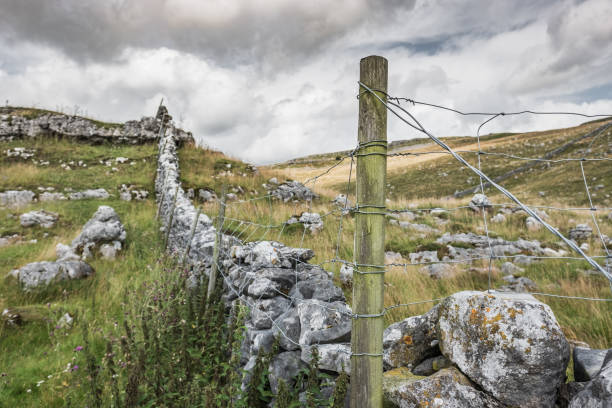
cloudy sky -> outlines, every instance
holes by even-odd
[[[11,105],[29,105],[72,112],[76,109],[100,120],[122,121],[153,114],[162,95],[175,119],[200,142],[254,163],[276,162],[312,153],[352,148],[356,142],[359,58],[375,53],[389,59],[389,93],[467,110],[509,111],[527,108],[543,110],[569,110],[587,113],[612,113],[612,2],[608,0],[471,0],[465,1],[443,0],[308,0],[0,0],[0,100]],[[410,109],[436,136],[475,134],[478,121],[419,107]],[[483,133],[565,127],[579,122],[575,117],[505,117],[491,123]],[[390,117],[389,140],[419,137],[413,130]]]

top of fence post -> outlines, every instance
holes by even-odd
[[[373,95],[360,86],[358,135],[359,147],[356,154],[357,158],[357,199],[355,237],[355,262],[353,280],[353,311],[356,315],[352,325],[351,392],[351,407],[381,408],[383,403],[382,388],[383,363],[382,358],[382,341],[384,325],[383,309],[384,275],[385,201],[387,137],[387,108]],[[388,72],[386,59],[378,56],[370,56],[360,60],[360,82],[372,89],[386,101]]]

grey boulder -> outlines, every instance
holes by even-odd
[[[50,228],[54,226],[57,221],[59,217],[57,213],[50,212],[43,210],[38,210],[25,213],[20,216],[20,223],[22,227],[28,227],[39,226],[45,228]]]
[[[268,329],[272,327],[274,321],[284,312],[288,309],[291,303],[287,298],[280,296],[268,299],[254,300],[251,311],[251,320],[254,327],[259,330],[264,329]]]
[[[73,240],[71,245],[74,251],[78,253],[82,253],[84,259],[93,255],[93,250],[96,248],[100,249],[105,244],[110,244],[117,246],[116,242],[121,243],[125,241],[126,237],[126,232],[117,214],[114,209],[108,206],[100,206],[96,212],[92,217],[84,226],[80,234]]]
[[[457,293],[445,299],[440,305],[437,329],[442,353],[473,381],[504,404],[529,408],[548,408],[554,406],[558,390],[564,381],[566,368],[569,360],[569,345],[550,308],[529,295],[512,293],[493,293],[465,291]]]
[[[288,351],[277,354],[270,363],[268,376],[271,388],[274,393],[278,393],[278,386],[281,379],[290,387],[293,385],[295,379],[299,373],[300,369],[306,366],[301,360],[299,351]]]
[[[0,206],[4,207],[13,208],[17,208],[25,206],[33,202],[35,197],[35,193],[31,191],[25,190],[11,190],[0,193]]]
[[[89,265],[81,261],[58,261],[56,262],[41,262],[31,263],[17,270],[11,271],[11,275],[17,277],[23,289],[27,291],[40,286],[45,286],[58,281],[83,278],[92,274],[93,270]]]

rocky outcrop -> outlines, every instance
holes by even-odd
[[[287,181],[277,186],[273,186],[269,192],[270,195],[285,202],[292,201],[310,201],[318,197],[312,190],[311,190],[303,184],[297,181]]]
[[[0,192],[0,207],[7,207],[13,209],[25,206],[33,202],[36,196],[34,192],[26,190],[7,190],[9,191]]]
[[[39,262],[31,263],[19,269],[11,271],[9,274],[18,280],[23,290],[28,291],[34,288],[65,280],[83,278],[92,274],[93,270],[89,265],[81,261],[58,261],[54,262]]]
[[[82,259],[87,259],[93,256],[96,251],[100,252],[105,258],[114,258],[117,251],[121,250],[122,244],[126,238],[126,231],[114,209],[108,206],[100,206],[96,212],[92,217],[84,226],[81,232],[72,242],[71,246],[74,251],[82,256]]]
[[[58,220],[59,217],[57,213],[50,212],[43,210],[39,210],[35,211],[31,211],[20,216],[20,223],[22,227],[30,227],[37,226],[45,228],[49,228],[53,227]]]
[[[289,225],[300,223],[307,230],[311,232],[309,233],[315,234],[321,231],[324,225],[321,217],[318,213],[314,213],[304,212],[299,217],[295,216],[292,217],[284,224]]]
[[[34,111],[27,115],[21,115],[18,109],[10,108],[0,108],[0,141],[27,138],[31,138],[48,135],[66,137],[72,139],[96,144],[108,142],[116,144],[139,144],[156,141],[159,137],[161,120],[151,117],[144,117],[139,120],[128,121],[122,124],[108,124],[99,122],[81,117],[43,111]],[[178,143],[194,141],[190,132],[186,132],[170,125]]]

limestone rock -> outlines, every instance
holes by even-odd
[[[344,343],[336,344],[322,344],[315,346],[302,346],[301,356],[301,360],[306,363],[311,363],[313,348],[317,347],[319,355],[319,369],[339,373],[344,369],[345,372],[350,375],[351,364],[350,360],[351,356],[351,347],[350,343]]]
[[[513,275],[508,275],[501,278],[508,283],[500,288],[501,291],[507,291],[512,292],[523,293],[532,291],[537,290],[537,284],[530,279],[526,277],[516,277]]]
[[[398,368],[393,370],[385,372],[383,376],[383,390],[385,407],[404,408],[419,408],[423,407],[436,408],[503,408],[504,406],[492,397],[477,389],[471,381],[456,368],[446,368],[426,378],[412,375],[407,368]]]
[[[296,308],[291,308],[277,318],[272,329],[275,335],[279,337],[280,347],[285,350],[290,351],[296,350],[300,348],[299,343],[301,328],[300,319]]]
[[[538,220],[533,217],[530,216],[526,218],[525,223],[526,227],[528,231],[536,231],[540,229],[542,225]]]
[[[395,368],[405,366],[413,367],[425,359],[439,354],[436,326],[438,315],[438,305],[424,315],[418,316],[412,316],[402,321],[394,323],[385,329],[383,335],[383,363],[386,368]]]
[[[59,242],[56,246],[56,252],[57,260],[60,261],[79,261],[80,259],[79,255],[76,254],[70,246],[60,243]]]
[[[60,201],[67,200],[67,198],[63,193],[57,192],[43,192],[43,193],[39,195],[39,201],[43,202],[56,201]]]
[[[433,374],[441,369],[450,367],[453,363],[445,357],[441,355],[426,359],[415,367],[412,371],[413,374],[421,376],[428,376]]]
[[[334,285],[330,279],[313,279],[298,282],[292,290],[289,296],[296,299],[314,299],[326,302],[345,301],[344,293],[340,288]]]
[[[96,199],[106,199],[110,197],[110,195],[105,189],[99,188],[101,189],[91,189],[85,190],[78,192],[70,193],[68,196],[70,200]]]
[[[492,205],[487,196],[479,193],[474,195],[468,205],[470,209],[471,209],[476,212],[478,212],[492,208]]]
[[[612,406],[612,352],[609,352],[605,360],[602,368],[594,379],[585,384],[584,388],[573,397],[570,402],[569,408],[606,408]]]
[[[606,356],[609,351],[606,349],[600,350],[581,347],[575,347],[573,351],[574,375],[575,381],[582,382],[589,381],[595,378],[601,369]]]
[[[308,188],[301,183],[296,181],[287,181],[277,186],[277,187],[269,192],[271,195],[285,202],[292,200],[305,201],[310,201],[316,198],[318,196]]]
[[[0,193],[0,206],[9,208],[14,209],[25,206],[33,202],[35,197],[35,193],[31,191],[25,190],[11,190]]]
[[[345,194],[340,194],[331,202],[333,203],[340,208],[344,209],[345,208],[349,209],[352,205],[351,201],[348,198]]]
[[[347,305],[343,302],[326,303],[318,300],[310,299],[299,303],[297,306],[297,312],[300,318],[301,330],[299,341],[300,345],[322,344],[349,341],[351,332],[351,312]]]
[[[287,310],[291,302],[287,298],[279,296],[269,299],[254,300],[251,312],[251,320],[255,329],[267,329],[271,328],[274,321],[283,313]]]
[[[75,252],[81,253],[85,259],[93,255],[93,249],[100,249],[103,244],[110,244],[116,249],[121,247],[120,243],[124,242],[126,238],[126,232],[117,214],[114,209],[108,206],[100,206],[89,221],[85,224],[81,232],[72,242],[71,246]]]
[[[506,221],[506,217],[503,214],[499,213],[497,214],[491,218],[491,222],[494,223],[502,223]]]
[[[278,391],[279,380],[283,380],[289,387],[293,386],[296,377],[301,369],[307,366],[300,360],[300,351],[286,351],[278,354],[271,360],[270,364],[268,377],[272,391],[276,394]]]
[[[506,263],[502,264],[501,270],[503,275],[510,275],[519,274],[525,271],[524,270],[524,269],[517,266],[510,262],[504,262]]]
[[[20,216],[20,223],[22,227],[26,227],[39,226],[45,228],[49,228],[53,227],[58,220],[59,216],[57,213],[50,212],[43,210],[36,210],[25,213]]]
[[[569,345],[549,307],[529,295],[508,293],[490,293],[465,291],[457,293],[445,299],[440,305],[437,329],[442,353],[473,381],[504,404],[528,408],[535,407],[554,407],[557,391],[563,382],[569,357]]]
[[[578,224],[577,226],[569,230],[569,238],[576,241],[582,241],[587,239],[591,237],[592,235],[592,229],[589,225],[585,224]]]
[[[93,273],[93,269],[87,264],[81,261],[58,261],[56,262],[39,262],[31,263],[17,270],[11,271],[12,275],[17,277],[23,289],[27,291],[40,286],[46,286],[53,282],[71,279],[77,279],[89,276]]]
[[[304,227],[312,233],[315,234],[321,231],[324,225],[320,215],[316,213],[303,212],[298,220],[298,221],[304,225]]]

